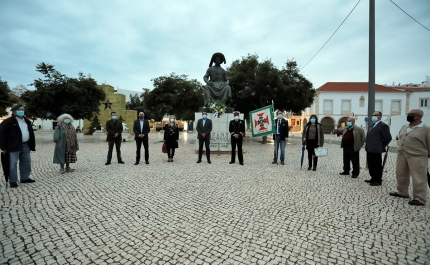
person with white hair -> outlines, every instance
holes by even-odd
[[[76,153],[79,149],[77,138],[76,130],[72,123],[74,120],[72,116],[66,113],[61,115],[57,119],[58,123],[55,129],[54,136],[54,142],[56,143],[54,153],[53,163],[60,164],[60,169],[59,171],[62,175],[66,172],[72,172],[75,170],[70,167],[70,163],[76,163],[77,159]],[[64,168],[64,164],[66,164],[66,168]]]

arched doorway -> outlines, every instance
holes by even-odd
[[[333,118],[329,117],[324,117],[321,121],[321,122],[323,128],[324,134],[331,134],[334,129],[334,126],[335,122]]]
[[[339,119],[338,124],[338,128],[341,127],[342,127],[346,126],[346,122],[348,118],[349,117],[341,117],[343,118]]]

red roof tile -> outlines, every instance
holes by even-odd
[[[368,90],[368,82],[327,82],[316,90],[318,92],[367,92]],[[399,93],[404,92],[398,90],[391,87],[375,84],[375,91],[381,93],[379,92],[388,93]]]

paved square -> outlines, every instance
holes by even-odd
[[[388,193],[395,190],[395,153],[389,154],[382,187],[371,187],[363,181],[369,177],[365,167],[365,151],[361,151],[361,173],[358,179],[338,175],[342,170],[342,153],[339,145],[326,143],[330,156],[320,159],[316,172],[306,170],[307,161],[300,170],[301,141],[299,136],[291,139],[286,149],[286,165],[272,165],[273,144],[260,144],[261,138],[252,139],[248,137],[244,143],[244,167],[237,164],[229,165],[230,155],[211,155],[212,164],[207,164],[204,156],[202,163],[196,165],[197,155],[194,151],[196,134],[181,134],[174,163],[167,163],[167,155],[161,152],[161,133],[150,133],[150,165],[141,163],[135,167],[135,141],[125,142],[122,146],[124,165],[117,164],[115,152],[112,165],[105,166],[108,144],[90,136],[80,136],[80,149],[74,173],[58,174],[58,165],[52,164],[54,146],[51,133],[37,132],[37,152],[32,153],[33,172],[31,177],[38,181],[32,184],[21,184],[13,190],[0,181],[0,264],[430,264],[430,228],[429,223],[430,203],[423,207],[410,206],[407,199],[391,197]]]

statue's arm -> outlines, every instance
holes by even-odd
[[[203,78],[206,84],[210,83],[209,82],[209,77],[211,76],[211,72],[209,67],[206,72],[206,73]]]

